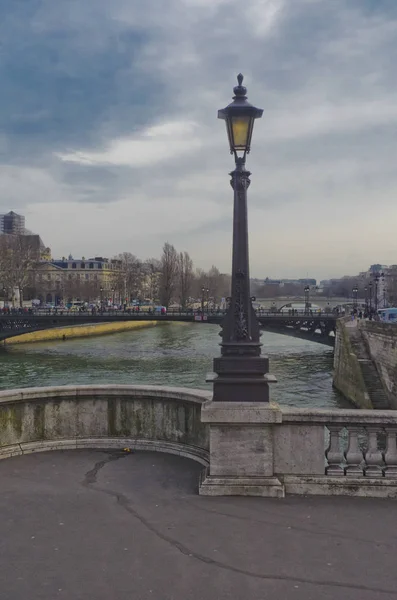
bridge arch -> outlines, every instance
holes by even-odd
[[[200,423],[201,404],[210,399],[211,394],[205,391],[166,387],[116,385],[86,386],[47,387],[0,391],[0,459],[28,453],[62,449],[103,448],[130,448],[142,450],[153,450],[185,456],[207,466],[209,461],[209,437],[207,425]]]

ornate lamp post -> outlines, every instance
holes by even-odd
[[[112,288],[111,290],[112,298],[111,296],[112,308],[114,305],[114,300],[115,292],[115,288]]]
[[[233,102],[225,108],[218,111],[218,118],[225,120],[231,154],[235,157],[235,170],[230,173],[232,187],[234,191],[233,242],[231,296],[226,315],[222,324],[221,339],[221,357],[213,359],[215,372],[213,401],[262,402],[269,402],[269,382],[276,380],[268,374],[268,359],[261,356],[261,350],[259,324],[251,302],[249,270],[247,210],[247,190],[250,184],[250,173],[245,167],[246,156],[250,150],[254,121],[262,116],[263,110],[255,107],[247,101],[247,91],[243,84],[243,74],[237,76],[238,84],[234,89]]]
[[[305,305],[305,314],[309,314],[310,304],[310,288],[307,284],[304,289]]]
[[[100,309],[103,310],[103,288],[104,287],[100,286]]]
[[[368,312],[368,288],[366,287],[364,287],[364,292],[365,308],[365,312]]]

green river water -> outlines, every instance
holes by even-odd
[[[219,354],[219,326],[188,323],[167,323],[151,328],[104,336],[61,341],[26,344],[10,347],[0,354],[0,389],[53,385],[110,384],[149,384],[211,389],[211,385],[205,382],[206,374],[212,371],[212,359]],[[263,351],[270,359],[270,372],[277,377],[278,383],[271,386],[271,398],[281,404],[304,407],[333,408],[348,406],[347,402],[332,388],[332,373],[333,349],[320,344],[283,335],[265,332],[262,337]]]

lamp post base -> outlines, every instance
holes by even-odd
[[[206,381],[212,381],[214,385],[214,389],[213,402],[243,402],[248,403],[269,402],[269,383],[275,383],[278,379],[268,373],[268,369],[269,361],[267,357],[259,356],[222,356],[214,359],[214,374]]]
[[[277,477],[216,477],[205,473],[199,487],[199,494],[205,496],[252,496],[261,497],[284,498],[285,494],[284,486]]]
[[[284,487],[274,472],[274,425],[282,423],[282,413],[276,403],[262,402],[220,402],[208,401],[201,406],[201,421],[209,426],[210,466],[206,471],[200,485],[199,491],[200,495],[217,496],[228,495],[245,496],[284,497]]]

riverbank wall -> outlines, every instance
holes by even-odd
[[[380,322],[366,321],[359,324],[362,335],[366,343],[369,354],[371,359],[374,363],[388,398],[391,409],[397,409],[397,325]]]
[[[337,319],[334,358],[333,386],[346,398],[356,406],[363,409],[369,409],[373,408],[365,383],[359,359],[354,349],[349,329],[346,325],[348,324],[348,319]]]
[[[70,326],[32,332],[5,340],[4,345],[11,345],[49,341],[67,340],[77,338],[106,335],[150,327],[157,325],[157,321],[128,321],[124,322],[118,322],[102,323],[83,325]]]
[[[346,318],[337,320],[334,360],[334,370],[333,385],[348,399],[360,408],[371,408],[385,410],[397,408],[397,369],[396,365],[397,355],[397,326],[388,324],[363,320],[359,321]]]

